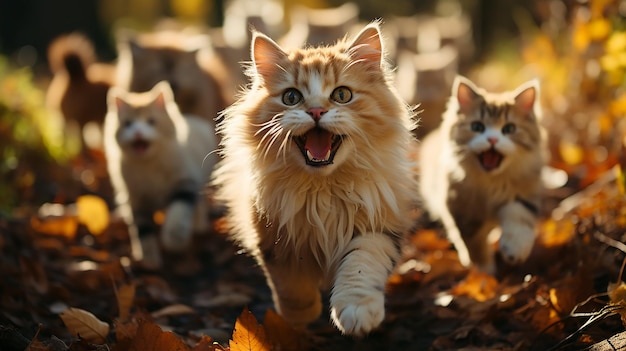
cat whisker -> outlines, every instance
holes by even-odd
[[[287,146],[291,144],[289,142],[291,139],[291,131],[287,131],[287,132],[281,143],[277,154],[277,159],[279,154],[282,154],[283,160],[284,163],[286,160],[286,154],[289,146]]]

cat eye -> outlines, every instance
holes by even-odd
[[[352,93],[350,89],[344,86],[336,88],[331,95],[331,99],[337,102],[342,104],[346,103],[350,101],[352,97]]]
[[[478,121],[475,121],[471,123],[470,127],[473,132],[475,132],[482,133],[485,129],[485,127],[483,123]]]
[[[302,95],[297,89],[293,88],[289,88],[283,93],[282,97],[282,101],[285,105],[289,106],[293,106],[299,103],[302,99]]]
[[[156,122],[154,118],[153,117],[149,117],[151,118],[148,118],[147,123],[148,121],[148,124],[152,126],[155,125]]]
[[[516,127],[515,124],[511,123],[507,123],[509,124],[504,125],[502,129],[502,133],[505,134],[510,134],[515,132],[516,131]]]

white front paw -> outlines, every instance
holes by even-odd
[[[342,333],[357,336],[363,336],[380,325],[384,318],[385,313],[384,308],[384,296],[382,291],[373,290],[364,295],[362,294],[334,294],[331,298],[331,317],[334,323]]]
[[[182,251],[190,246],[192,237],[193,209],[191,205],[181,202],[174,202],[168,207],[162,229],[161,239],[164,249],[171,251]]]
[[[533,248],[535,237],[535,229],[528,226],[522,225],[510,225],[503,228],[499,245],[501,254],[505,262],[512,264],[521,264],[528,258]]]

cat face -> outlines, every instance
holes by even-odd
[[[166,107],[169,101],[173,99],[171,91],[166,83],[159,83],[151,91],[144,93],[133,93],[125,92],[117,88],[111,90],[109,94],[109,109],[117,112],[118,126],[115,136],[118,144],[125,154],[133,157],[146,158],[158,154],[158,145],[175,137],[175,128],[172,120],[169,115]]]
[[[490,94],[478,88],[470,81],[462,77],[457,77],[453,86],[453,92],[452,101],[458,105],[458,112],[451,131],[451,137],[461,153],[465,153],[470,163],[481,168],[485,172],[495,174],[501,172],[518,157],[522,157],[524,153],[529,153],[539,148],[540,138],[540,132],[537,119],[539,118],[538,95],[538,81],[527,82],[513,91],[499,94]]]
[[[253,83],[248,118],[249,134],[254,136],[252,141],[266,159],[281,161],[286,165],[296,164],[310,172],[318,174],[328,174],[345,163],[366,164],[378,153],[376,147],[384,147],[394,135],[399,121],[406,113],[388,86],[382,62],[382,43],[377,25],[370,25],[361,32],[352,43],[340,42],[334,46],[302,49],[287,53],[268,37],[258,33],[254,36],[252,46],[253,65],[252,70]]]

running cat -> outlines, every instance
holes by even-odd
[[[212,125],[204,119],[188,115],[183,117],[173,99],[173,94],[167,82],[160,82],[147,93],[129,93],[118,87],[111,88],[108,95],[108,112],[106,116],[104,130],[105,138],[104,143],[108,169],[120,212],[129,225],[131,240],[132,258],[148,268],[158,268],[161,263],[159,245],[155,232],[156,226],[153,220],[154,212],[165,209],[165,219],[162,226],[160,240],[164,248],[171,251],[182,251],[190,245],[193,231],[203,231],[207,229],[207,208],[206,199],[202,192],[217,159],[214,151],[218,144]]]
[[[541,184],[541,169],[544,164],[543,149],[543,130],[539,123],[541,116],[538,81],[532,80],[511,91],[498,94],[488,92],[478,87],[465,77],[457,76],[454,82],[452,92],[441,126],[424,139],[420,150],[421,170],[420,192],[426,208],[432,219],[441,220],[449,238],[456,248],[462,264],[468,266],[473,263],[480,269],[493,274],[496,268],[493,249],[488,240],[489,232],[499,226],[502,232],[499,244],[500,253],[506,262],[516,264],[524,262],[531,252],[535,237],[535,224],[540,204]]]
[[[407,151],[412,140],[412,111],[399,97],[391,81],[391,71],[385,60],[379,24],[375,22],[366,26],[352,41],[342,40],[332,46],[316,47],[286,51],[264,34],[255,32],[251,43],[252,61],[248,71],[252,83],[236,103],[225,111],[223,122],[217,127],[223,136],[222,153],[224,159],[216,171],[215,183],[219,186],[218,195],[229,207],[229,220],[235,240],[255,257],[266,276],[277,311],[292,325],[303,326],[319,317],[322,309],[320,289],[330,289],[330,308],[333,323],[345,334],[363,335],[380,325],[384,318],[384,291],[386,281],[399,255],[400,237],[411,226],[409,213],[415,201],[417,185],[411,177],[411,165]]]

